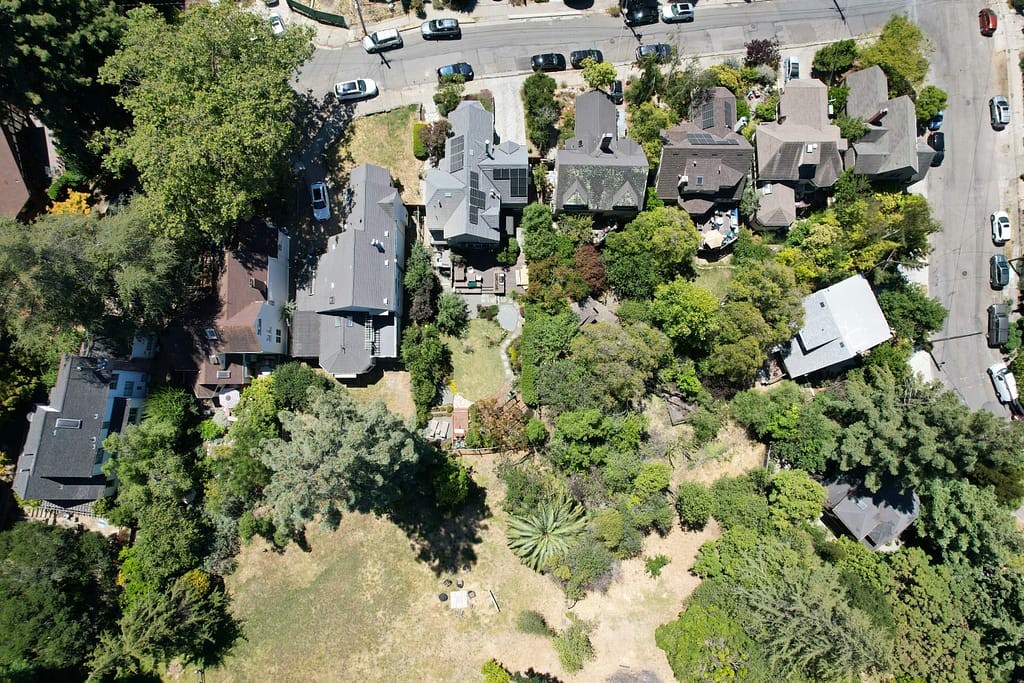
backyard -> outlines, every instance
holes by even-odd
[[[339,152],[338,165],[339,173],[345,175],[353,168],[362,163],[370,163],[389,169],[401,189],[404,204],[421,204],[419,174],[423,164],[412,155],[412,136],[413,124],[419,120],[419,105],[409,105],[389,112],[363,117],[354,121]]]
[[[462,338],[445,338],[452,355],[454,392],[474,402],[484,398],[493,397],[500,390],[506,379],[503,368],[499,346],[504,336],[503,330],[495,322],[478,318],[469,321],[467,335]]]
[[[696,284],[707,289],[720,299],[724,299],[729,283],[732,279],[734,274],[734,266],[720,264],[710,265],[702,265],[698,264],[696,267],[697,273]]]

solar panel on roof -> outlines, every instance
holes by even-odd
[[[714,122],[714,106],[712,102],[707,102],[702,105],[701,113],[702,121],[702,128],[709,128],[713,126]]]
[[[463,135],[452,139],[451,149],[450,172],[454,173],[464,168],[464,162],[465,140]]]
[[[726,125],[732,126],[735,122],[734,110],[734,104],[730,101],[724,101],[724,108],[726,121]]]
[[[474,171],[470,171],[470,185],[471,189],[475,189],[479,188],[479,174]]]
[[[506,168],[495,168],[494,171],[494,176],[493,176],[495,180],[510,180],[510,169]]]
[[[528,192],[528,174],[526,169],[522,168],[510,169],[511,177],[511,193],[513,197],[526,197]]]

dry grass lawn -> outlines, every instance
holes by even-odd
[[[696,283],[712,292],[718,299],[724,299],[727,292],[728,285],[734,274],[734,269],[732,266],[720,264],[704,266],[696,265],[697,273]]]
[[[407,204],[421,204],[419,175],[424,163],[414,158],[412,150],[412,136],[413,124],[418,121],[418,105],[409,105],[398,109],[357,119],[353,122],[346,143],[339,151],[341,172],[346,175],[353,168],[363,163],[371,163],[390,170],[392,175],[402,188],[402,199]]]
[[[454,391],[474,402],[486,398],[494,396],[501,388],[506,379],[501,361],[499,346],[504,336],[504,332],[496,322],[477,318],[469,321],[467,336],[459,339],[445,338],[452,355]]]
[[[378,381],[363,387],[347,387],[356,402],[365,404],[377,400],[382,400],[391,412],[406,418],[413,418],[415,414],[415,406],[412,399],[410,377],[409,373],[404,371],[386,371]]]

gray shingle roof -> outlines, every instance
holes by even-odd
[[[782,361],[790,377],[797,378],[850,360],[889,339],[893,335],[868,283],[862,275],[858,274],[831,286],[813,293],[804,299],[805,320],[803,329],[782,349]]]
[[[453,244],[464,243],[497,244],[500,238],[499,212],[502,206],[524,206],[527,200],[529,173],[527,149],[509,140],[494,146],[494,117],[478,101],[464,101],[448,117],[452,125],[452,134],[445,143],[445,155],[438,167],[427,172],[425,193],[426,199],[425,224],[429,230],[442,233],[446,241]]]
[[[759,201],[756,222],[764,228],[788,228],[796,220],[795,190],[785,183],[759,183],[757,190]],[[765,192],[766,186],[770,186],[770,193]]]
[[[917,136],[916,107],[909,97],[901,96],[894,99],[888,99],[886,75],[877,65],[851,74],[844,81],[850,89],[846,106],[848,115],[863,119],[870,126],[867,134],[852,145],[851,161],[856,172],[873,178],[901,180],[906,181],[927,169],[927,164],[921,167]]]
[[[920,507],[919,496],[911,489],[902,489],[891,481],[876,493],[866,489],[859,478],[846,477],[826,483],[827,497],[825,507],[849,532],[851,536],[873,550],[894,542],[904,530],[910,526],[918,516]]]
[[[575,103],[575,137],[567,141],[556,157],[556,174],[557,182],[555,204],[556,210],[571,209],[599,212],[639,211],[642,207],[649,165],[642,146],[629,138],[617,138],[616,109],[603,92],[593,91],[577,97]]]
[[[718,86],[708,90],[704,99],[696,100],[692,102],[689,114],[689,120],[702,130],[723,137],[733,132],[733,128],[736,123],[736,99],[734,94],[725,87]]]

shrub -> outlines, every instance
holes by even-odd
[[[613,556],[605,544],[593,536],[588,535],[581,538],[552,563],[548,565],[556,579],[560,582],[567,598],[571,600],[578,600],[583,598],[588,590],[603,590],[607,585],[613,563]]]
[[[583,512],[582,507],[565,498],[553,500],[545,500],[535,509],[520,515],[511,516],[508,522],[507,535],[509,547],[524,563],[536,570],[544,569],[556,558],[565,553],[579,534],[585,529],[586,523],[582,516]]]
[[[440,510],[453,511],[460,507],[468,497],[470,485],[470,478],[468,469],[455,457],[446,453],[441,453],[433,476],[432,483],[436,505]]]
[[[555,634],[554,630],[549,626],[543,616],[539,612],[531,610],[526,610],[519,613],[517,619],[517,627],[520,632],[535,635],[550,637]]]
[[[462,99],[464,92],[464,85],[465,79],[460,75],[454,75],[450,76],[445,76],[439,86],[438,92],[433,97],[434,102],[442,116],[446,116],[458,106]]]
[[[536,447],[542,445],[547,441],[548,435],[544,422],[536,418],[530,418],[525,428],[526,438],[529,444]]]
[[[690,416],[687,422],[693,429],[693,446],[698,447],[706,445],[716,438],[723,423],[723,417],[720,412],[712,408],[701,406]]]
[[[746,53],[745,63],[747,66],[766,65],[777,68],[780,60],[779,47],[779,43],[777,39],[755,39],[745,43]]]
[[[427,156],[435,165],[444,155],[445,143],[451,131],[451,123],[446,119],[441,119],[428,124],[420,130],[419,137]]]
[[[705,527],[713,511],[714,503],[709,490],[701,484],[690,482],[685,482],[679,485],[676,498],[676,506],[682,528],[686,530],[700,530]]]
[[[199,432],[200,438],[204,441],[211,441],[219,438],[226,432],[226,428],[216,423],[211,419],[203,420],[199,425]]]
[[[429,125],[420,121],[413,124],[412,139],[412,147],[414,157],[421,160],[427,159],[428,154],[421,137],[421,131]]]
[[[511,237],[508,241],[507,245],[497,253],[495,259],[499,265],[508,266],[513,266],[517,262],[520,250],[517,238]]]
[[[67,170],[60,176],[54,179],[46,192],[52,201],[62,201],[66,196],[67,191],[71,189],[81,190],[85,188],[86,179],[82,174],[72,170]]]
[[[409,10],[414,13],[417,17],[421,18],[425,17],[425,7],[424,0],[410,0],[409,5]]]
[[[608,14],[613,18],[617,18],[621,16],[621,8],[617,5],[611,5],[607,10]],[[1024,3],[1024,0],[1020,0],[1020,2]],[[1015,2],[1018,0],[1014,0]]]
[[[670,558],[664,555],[659,555],[652,558],[647,558],[645,562],[645,571],[653,578],[660,576],[661,571],[665,566],[671,562]]]
[[[553,643],[561,664],[568,672],[573,673],[582,669],[585,663],[594,657],[593,648],[588,634],[592,631],[593,626],[588,622],[581,620],[574,615],[570,614],[571,624],[556,636]]]
[[[755,106],[755,117],[760,120],[769,122],[776,120],[778,109],[779,97],[778,92],[770,96],[763,102]]]
[[[831,81],[839,81],[843,74],[852,67],[859,55],[855,40],[847,39],[827,45],[816,52],[813,59],[812,66],[813,71],[819,74],[827,76]]]

